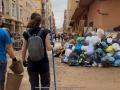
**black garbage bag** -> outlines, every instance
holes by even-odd
[[[78,54],[73,52],[73,54],[72,52],[68,58],[68,62],[67,62],[69,66],[79,66],[80,65],[78,60],[79,56]]]

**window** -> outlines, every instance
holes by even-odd
[[[20,10],[20,19],[22,20],[23,11],[21,7]]]
[[[15,3],[12,3],[12,16],[16,16],[16,12],[15,9],[16,11]]]

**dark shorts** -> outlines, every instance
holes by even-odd
[[[4,87],[5,77],[6,71],[7,63],[0,62],[0,88],[3,88]]]
[[[29,79],[31,86],[31,90],[49,90],[50,84],[50,72],[47,72],[43,74],[41,74],[37,72],[32,72],[28,70]]]
[[[27,68],[29,77],[29,79],[31,86],[31,90],[49,90],[50,84],[50,71],[49,62],[43,62],[37,61],[39,62],[34,62],[29,59],[28,60],[28,64]],[[38,85],[41,84],[41,86]]]
[[[28,71],[35,72],[39,72],[37,73],[43,74],[50,71],[49,62],[43,62],[45,63],[41,62],[32,62],[28,60],[28,67],[27,65]]]

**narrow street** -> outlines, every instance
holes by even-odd
[[[54,89],[54,74],[52,52],[53,51],[49,51],[48,53],[50,68],[51,81],[50,90],[116,90],[120,90],[120,18],[119,20],[120,14],[120,0],[0,0],[0,72],[0,90],[4,90],[4,83],[6,84],[6,89],[17,86],[17,90],[31,90],[31,86],[29,82],[29,78],[26,67],[24,67],[24,73],[20,74],[23,75],[22,82],[21,84],[21,78],[17,72],[15,75],[8,74],[18,71],[16,70],[12,72],[9,67],[12,63],[12,61],[18,61],[16,60],[22,61],[22,58],[25,59],[24,55],[21,56],[21,49],[23,49],[23,54],[27,54],[26,53],[27,49],[31,60],[35,61],[46,60],[47,61],[45,48],[52,50],[51,45],[55,45],[54,50],[59,53],[54,57],[56,73],[56,85],[57,83],[56,89]],[[45,61],[38,63],[30,62],[30,69],[32,80],[30,81],[34,84],[39,84],[37,80],[32,77],[36,77],[36,73],[38,69],[41,73],[49,69],[48,62],[46,66]],[[48,73],[46,75],[42,75],[41,81],[46,84],[43,86],[48,86],[49,82]],[[9,54],[8,58],[7,71],[5,78],[6,62],[6,54]],[[20,69],[18,63],[14,62],[13,67],[14,70],[14,65],[19,67],[16,69]],[[7,84],[7,80],[9,81],[11,85]],[[23,66],[27,65],[26,61]],[[58,48],[61,44],[62,48]],[[60,58],[56,56],[60,54]],[[35,70],[35,75],[32,71],[32,68],[34,72]],[[9,55],[12,59],[10,61]],[[15,52],[12,52],[14,48]],[[34,87],[37,85],[33,85],[33,89]],[[8,89],[11,90],[16,90],[14,89]],[[43,68],[41,70],[38,68]],[[7,73],[9,77],[9,78],[7,77]],[[6,81],[4,82],[4,77]],[[20,79],[20,81],[16,80]],[[11,83],[12,81],[15,83]]]
[[[75,67],[69,67],[68,65],[61,63],[61,62],[60,58],[55,58],[57,74],[57,90],[119,90],[120,86],[119,83],[120,85],[120,78],[119,80],[120,74],[120,68],[99,68],[79,67],[81,66]],[[28,79],[27,71],[25,67],[24,77],[22,81],[22,83],[20,87],[20,90],[30,90],[30,85]],[[52,60],[50,59],[51,74],[51,90],[53,90],[53,75]],[[16,55],[19,59],[20,57],[20,52],[16,52]],[[49,56],[49,58],[51,58],[51,52],[48,52]]]

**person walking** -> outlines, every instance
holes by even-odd
[[[47,50],[50,51],[52,50],[52,48],[49,37],[49,30],[46,29],[38,26],[42,25],[41,24],[41,19],[42,19],[40,14],[36,13],[33,13],[31,16],[31,20],[29,22],[27,28],[29,29],[23,33],[24,40],[23,38],[22,54],[23,64],[26,68],[27,66],[28,76],[29,74],[29,79],[31,86],[31,90],[49,90],[50,84],[50,70],[48,57],[47,52]],[[26,61],[26,52],[28,48],[28,57]],[[39,79],[41,82],[41,87],[40,89],[39,83]]]
[[[12,43],[12,42],[9,32],[8,33],[7,29],[4,28],[4,19],[2,15],[0,15],[0,90],[4,90],[5,77],[6,73],[7,65],[7,58],[6,54],[8,53],[8,54],[12,60],[13,61],[17,61],[16,57],[15,57],[13,48]]]
[[[62,32],[61,36],[61,40],[63,43],[63,41],[64,36]]]
[[[55,32],[54,39],[55,37],[55,43],[57,38],[56,34]]]
[[[59,32],[58,35],[58,43],[60,41],[60,37],[61,37]]]

